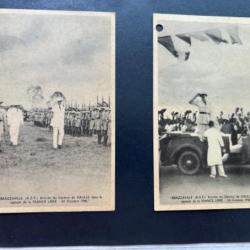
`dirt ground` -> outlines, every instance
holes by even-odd
[[[101,196],[101,199],[93,200],[85,205],[98,205],[109,204],[111,196],[111,148],[98,145],[96,136],[90,137],[73,137],[65,134],[63,149],[54,150],[52,147],[52,131],[46,128],[37,127],[30,123],[27,123],[21,128],[19,140],[20,144],[16,147],[10,146],[7,142],[3,146],[3,151],[0,155],[0,206],[7,206],[10,201],[1,200],[1,197],[30,196],[38,196],[40,197],[53,196],[57,197],[62,196]]]
[[[250,197],[250,165],[237,165],[225,165],[225,171],[229,178],[216,177],[218,178],[213,179],[209,177],[209,169],[205,169],[198,174],[189,176],[184,174],[180,173],[175,165],[169,166],[160,166],[160,200],[161,204],[179,204],[181,200],[172,198],[178,196],[187,197],[192,196],[193,198],[196,196],[203,196],[203,199],[207,199],[208,196],[219,196],[223,197],[232,196],[236,197],[237,196],[246,195]],[[237,202],[235,199],[233,202]]]

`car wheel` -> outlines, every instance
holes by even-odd
[[[177,164],[180,171],[185,174],[190,175],[196,174],[199,170],[201,166],[201,161],[199,156],[196,152],[189,150],[187,151],[185,151],[180,154],[177,160]]]

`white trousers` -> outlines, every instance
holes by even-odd
[[[223,165],[217,165],[218,171],[219,176],[221,176],[225,175],[225,173]],[[217,172],[216,170],[216,166],[211,166],[211,175],[212,175],[216,176]]]
[[[18,145],[19,129],[21,127],[17,126],[10,125],[9,130],[10,136],[10,140],[13,145]]]
[[[64,135],[64,127],[53,127],[53,147],[56,148],[58,147],[59,144],[61,146],[63,141]]]

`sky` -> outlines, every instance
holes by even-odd
[[[221,110],[228,114],[234,112],[236,107],[242,107],[246,111],[250,111],[250,21],[249,24],[238,24],[239,36],[243,44],[239,45],[224,44],[222,43],[218,45],[211,41],[203,42],[193,39],[191,47],[183,41],[177,38],[174,39],[175,46],[184,51],[190,51],[190,56],[188,61],[182,61],[177,59],[166,49],[157,42],[158,62],[158,98],[159,108],[167,108],[169,114],[173,111],[183,112],[188,109],[196,109],[187,102],[197,93],[207,93],[212,112],[218,114]],[[218,28],[223,31],[225,27],[232,25],[225,23],[213,23],[199,22],[197,17],[197,22],[161,20],[157,21],[163,25],[163,32],[158,32],[158,36],[173,35],[186,32],[202,31],[209,29]]]
[[[43,14],[21,13],[4,13],[0,12],[0,101],[7,105],[14,104],[21,104],[28,109],[32,106],[30,93],[28,94],[27,89],[32,86],[41,86],[45,104],[53,92],[60,91],[65,95],[68,103],[89,104],[95,104],[97,94],[100,100],[102,95],[107,101],[112,92],[111,61],[111,18],[107,16],[71,15],[57,15],[42,13]]]

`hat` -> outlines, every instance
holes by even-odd
[[[60,96],[57,96],[56,99],[57,102],[65,100]]]
[[[158,113],[160,114],[164,114],[165,113],[167,109],[164,108],[164,109],[159,110]]]

